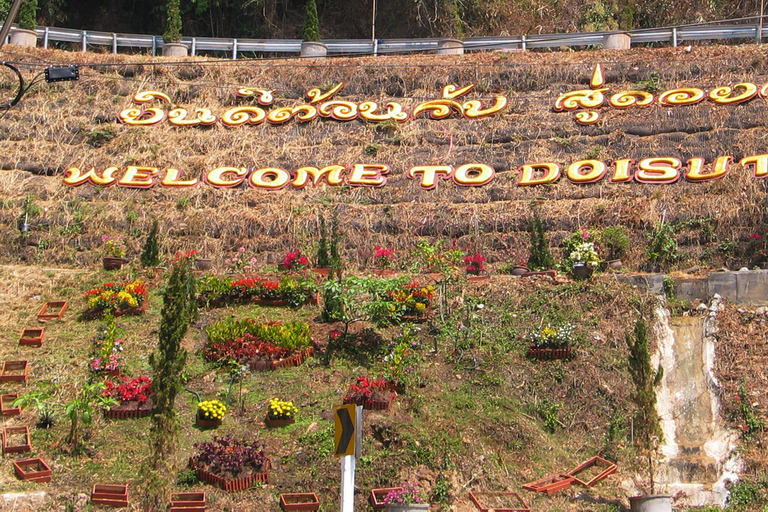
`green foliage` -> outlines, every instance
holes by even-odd
[[[37,427],[46,429],[51,427],[55,422],[55,415],[54,410],[48,401],[52,398],[52,392],[49,385],[44,385],[43,389],[19,396],[13,403],[13,407],[20,407],[23,409],[32,406],[38,411],[38,420]]]
[[[24,225],[28,226],[29,220],[41,214],[43,209],[33,203],[36,196],[30,195],[25,196],[22,206],[21,212],[17,219],[17,228],[22,234],[26,234],[24,231]]]
[[[154,218],[151,229],[148,235],[141,254],[140,259],[142,266],[146,268],[158,266],[160,264],[159,253],[160,247],[158,237],[158,220]]]
[[[663,279],[663,291],[665,295],[668,299],[675,299],[674,288],[674,280],[670,275],[665,275]]]
[[[621,226],[610,226],[599,232],[597,237],[599,245],[606,255],[606,259],[611,260],[621,258],[629,247],[629,237],[625,229]]]
[[[537,410],[544,423],[545,428],[548,432],[553,433],[560,427],[560,423],[558,419],[558,413],[564,404],[552,401],[548,398],[544,398],[537,404]]]
[[[326,224],[324,216],[322,214],[319,216],[320,224],[320,235],[316,255],[316,266],[323,268],[330,267],[331,262],[329,252],[327,236]]]
[[[655,223],[652,232],[647,235],[649,243],[646,249],[646,256],[651,264],[658,265],[675,261],[678,257],[678,248],[676,240],[674,227],[669,223]]]
[[[660,364],[655,372],[651,366],[651,359],[646,322],[640,318],[635,324],[634,337],[627,332],[625,340],[629,349],[629,372],[635,386],[635,393],[632,397],[636,407],[635,424],[635,443],[647,459],[649,466],[649,477],[651,493],[654,494],[655,459],[658,443],[662,440],[663,436],[658,415],[656,411],[657,396],[655,389],[663,377],[663,370]]]
[[[260,340],[270,342],[277,346],[291,350],[295,350],[309,347],[311,343],[309,324],[305,322],[292,321],[281,324],[259,323],[249,319],[240,320],[230,317],[206,327],[209,343],[220,343],[242,337],[248,333]]]
[[[452,486],[448,477],[441,472],[437,477],[432,490],[431,502],[441,504],[446,504],[450,503]]]
[[[166,8],[167,10],[167,16],[166,27],[163,36],[164,43],[180,43],[181,39],[182,21],[180,9],[180,0],[167,0]]]
[[[316,0],[307,0],[305,10],[306,15],[303,30],[303,39],[306,41],[314,41],[316,42],[321,40],[321,36],[319,26],[319,21]]]
[[[38,4],[38,0],[24,0],[20,8],[19,15],[19,27],[28,30],[35,30],[37,24]]]
[[[746,382],[742,380],[739,387],[739,393],[738,402],[743,421],[742,427],[744,439],[751,440],[754,435],[762,431],[766,427],[765,422],[761,417],[756,414],[749,395],[746,388]]]
[[[117,401],[110,397],[102,396],[102,391],[107,388],[103,381],[85,385],[75,399],[65,404],[65,414],[70,422],[70,429],[65,441],[71,445],[73,454],[80,452],[79,433],[79,427],[80,423],[87,426],[92,424],[93,412],[94,407],[108,407],[112,405],[117,405]]]
[[[740,480],[732,485],[729,490],[730,492],[727,502],[727,508],[743,506],[754,506],[762,500],[763,488],[762,486],[755,482],[744,480]]]
[[[581,26],[583,31],[587,32],[616,30],[618,27],[618,21],[614,18],[614,14],[611,10],[602,0],[596,0],[591,3],[587,4],[584,9],[581,21]]]
[[[550,251],[546,237],[546,231],[543,223],[537,211],[534,211],[534,215],[530,222],[529,227],[531,247],[527,264],[528,268],[534,271],[552,269],[555,265],[554,259]]]
[[[651,74],[648,80],[638,82],[638,88],[646,92],[652,93],[656,93],[662,89],[662,83],[660,77],[654,70]]]
[[[331,275],[336,274],[337,277],[341,277],[341,272],[343,263],[339,251],[339,243],[340,239],[338,215],[337,211],[334,209],[331,222],[331,238],[329,250],[331,273]]]

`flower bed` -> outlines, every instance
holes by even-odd
[[[112,375],[119,375],[120,369],[124,364],[121,357],[122,357],[125,330],[124,326],[117,324],[112,317],[108,312],[106,324],[98,327],[96,335],[93,340],[95,354],[89,366],[92,371],[108,373]]]
[[[201,306],[214,307],[230,303],[254,303],[267,306],[285,306],[298,307],[304,304],[312,303],[317,304],[317,288],[314,282],[306,276],[283,276],[279,282],[258,277],[245,277],[233,281],[228,277],[220,278],[216,276],[208,275],[197,280],[198,302]]]
[[[197,477],[203,481],[219,487],[227,491],[238,491],[247,489],[257,482],[269,483],[270,459],[265,456],[261,444],[256,440],[249,442],[236,439],[231,435],[223,437],[213,436],[212,441],[195,443],[194,447],[200,451],[190,459],[190,467],[195,470]]]
[[[111,408],[105,412],[106,417],[110,419],[116,419],[137,418],[151,415],[153,405],[150,396],[151,379],[147,377],[140,377],[134,379],[120,378],[121,383],[116,385],[111,381],[105,380],[105,388],[102,392],[102,396],[113,398],[118,401],[120,405]]]
[[[350,389],[348,393],[344,396],[343,403],[360,405],[367,410],[388,410],[396,394],[387,389],[387,382],[383,379],[374,379],[363,376],[356,379],[356,383]]]
[[[82,316],[87,319],[98,318],[109,312],[114,316],[131,315],[140,315],[146,312],[148,300],[148,291],[143,281],[137,280],[130,283],[119,284],[115,283],[106,283],[101,287],[90,290],[86,293],[87,308]]]
[[[284,324],[275,322],[259,323],[249,319],[239,320],[228,319],[209,326],[206,330],[209,342],[204,350],[204,356],[210,361],[234,361],[242,365],[247,365],[253,370],[268,370],[299,365],[314,353],[307,323],[299,322],[288,322]]]
[[[425,286],[421,286],[416,282],[412,282],[399,289],[387,292],[386,299],[389,304],[389,309],[395,318],[399,318],[406,319],[410,318],[417,319],[425,318],[430,310],[434,299],[435,287],[431,285]]]

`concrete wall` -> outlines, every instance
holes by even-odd
[[[768,306],[768,270],[747,270],[735,272],[718,272],[710,274],[707,278],[674,278],[674,291],[677,298],[684,300],[693,300],[698,299],[704,302],[708,301],[714,294],[718,294],[730,303],[748,306]],[[664,274],[647,274],[649,275],[620,276],[619,279],[641,286],[645,286],[653,293],[659,294],[663,292]]]

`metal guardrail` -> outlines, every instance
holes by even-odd
[[[120,49],[135,50],[149,50],[152,56],[157,55],[163,44],[162,35],[121,34],[39,26],[35,29],[44,48],[48,48],[51,42],[76,43],[85,52],[91,47],[109,47],[113,53],[118,53]],[[677,46],[686,41],[751,39],[759,43],[762,37],[761,27],[757,22],[753,24],[686,26],[630,31],[631,44],[666,43]],[[515,50],[602,45],[605,37],[613,32],[589,32],[527,35],[508,37],[471,37],[464,41],[464,51]],[[189,47],[191,55],[197,55],[201,52],[219,52],[230,55],[233,60],[246,53],[259,54],[299,54],[301,50],[301,39],[235,39],[231,38],[185,37],[181,42]],[[411,53],[437,51],[439,39],[380,39],[375,42],[363,39],[325,40],[328,55],[362,55]]]

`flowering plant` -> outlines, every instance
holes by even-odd
[[[148,377],[140,377],[129,380],[126,376],[119,379],[123,382],[117,385],[110,381],[105,381],[105,388],[102,392],[102,396],[113,398],[121,402],[136,401],[143,403],[149,399],[151,392],[151,379]]]
[[[574,327],[570,322],[563,325],[554,327],[550,323],[543,329],[531,332],[528,336],[531,344],[534,348],[566,348],[573,338],[574,331]]]
[[[179,263],[180,261],[185,260],[195,261],[197,259],[198,251],[196,250],[188,250],[188,251],[176,253],[173,260],[172,259],[172,264],[175,265]]]
[[[138,308],[143,305],[148,298],[148,292],[146,287],[142,281],[138,280],[126,284],[106,283],[101,287],[90,290],[86,293],[87,313],[92,314],[99,314],[107,312],[118,313],[123,314],[133,309],[135,314],[139,314]]]
[[[208,400],[204,401],[198,402],[197,407],[197,412],[198,418],[208,420],[222,420],[224,417],[228,407],[218,400]]]
[[[274,420],[294,418],[298,410],[294,405],[293,402],[280,400],[279,398],[272,398],[269,403],[268,413],[268,417]]]
[[[298,249],[287,253],[284,258],[282,264],[285,270],[299,270],[307,268],[310,266],[309,260],[304,256],[303,257]]]
[[[600,264],[600,259],[597,252],[596,247],[592,242],[582,242],[584,243],[577,244],[569,255],[569,259],[574,263],[582,263],[587,266],[592,267],[596,267]]]
[[[255,440],[249,442],[237,439],[230,435],[223,437],[213,436],[212,441],[195,443],[193,446],[200,451],[190,459],[190,465],[196,469],[203,469],[222,478],[234,478],[246,476],[265,471],[269,466],[269,459],[265,456],[262,444]]]
[[[112,316],[108,313],[106,319],[106,325],[102,325],[97,330],[97,336],[92,340],[96,350],[96,354],[89,366],[93,371],[104,371],[115,370],[123,366],[123,362],[121,358],[123,347],[125,329],[123,325],[117,324]]]
[[[750,244],[749,248],[756,264],[760,264],[768,260],[768,247],[766,244],[766,239],[768,239],[768,227],[763,227],[749,237]]]
[[[375,253],[374,256],[374,265],[378,268],[384,269],[388,268],[395,262],[394,249],[386,249],[379,245],[376,245],[374,248]]]
[[[242,271],[240,270],[250,271],[256,268],[257,262],[256,257],[248,257],[246,254],[246,247],[240,247],[232,258],[225,259],[225,263],[230,271]]]
[[[405,326],[402,336],[395,337],[390,344],[390,352],[383,358],[384,368],[382,373],[387,382],[404,384],[404,379],[415,370],[418,364],[422,361],[422,357],[418,350],[421,345],[421,341],[415,338],[415,329],[410,326]]]
[[[485,271],[484,263],[487,259],[477,252],[474,256],[465,256],[464,261],[466,268],[467,273],[471,275],[479,275]]]
[[[127,248],[122,237],[116,236],[111,236],[107,235],[102,237],[103,247],[105,257],[123,258],[126,254]]]
[[[402,487],[391,491],[384,497],[383,502],[386,504],[411,504],[424,503],[424,500],[421,496],[420,490],[417,482],[412,483],[406,482]]]
[[[431,285],[424,287],[419,286],[415,281],[397,290],[387,291],[387,298],[390,303],[389,308],[390,312],[401,315],[410,316],[410,315],[423,316],[427,311],[433,302],[435,287]]]
[[[380,379],[370,378],[366,376],[356,378],[356,384],[352,385],[349,391],[344,398],[344,403],[359,403],[368,400],[384,400],[388,399],[390,395],[386,392],[387,384],[386,380]]]

